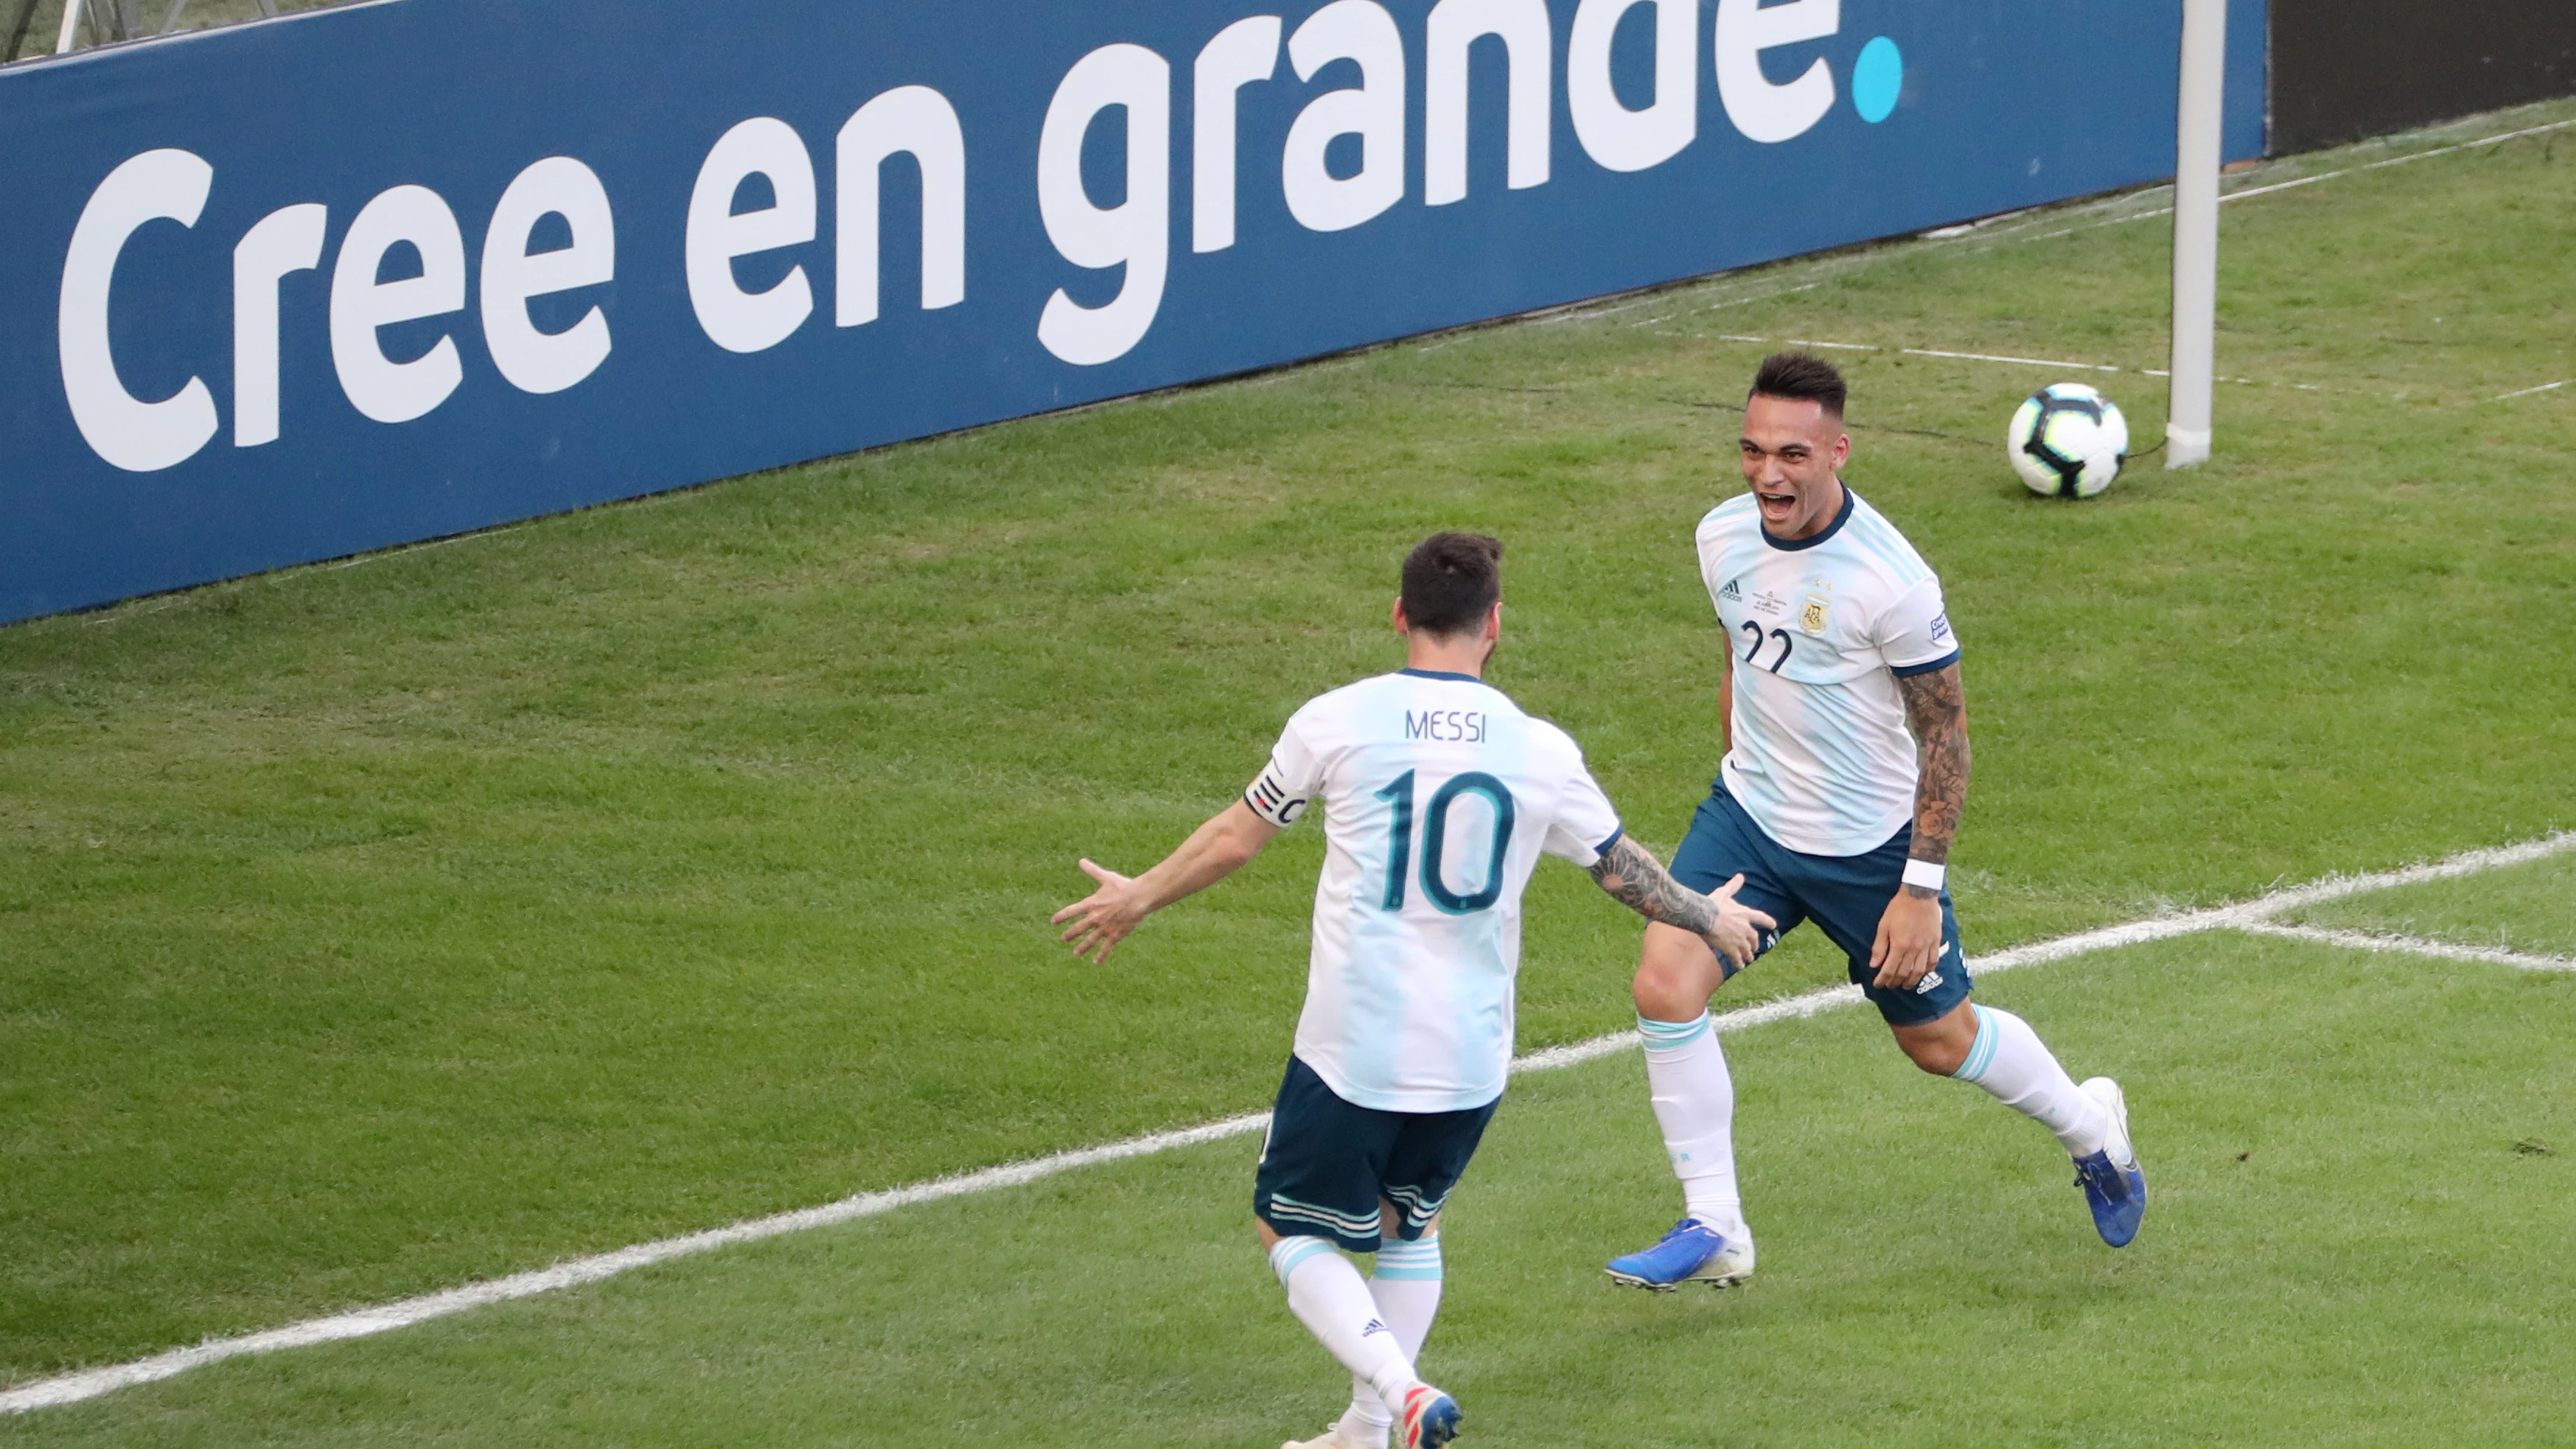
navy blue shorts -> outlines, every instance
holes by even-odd
[[[1500,1099],[1469,1110],[1420,1114],[1367,1109],[1340,1098],[1305,1062],[1290,1057],[1255,1180],[1255,1215],[1281,1235],[1323,1237],[1354,1253],[1375,1253],[1381,1244],[1381,1198],[1398,1208],[1397,1237],[1419,1240],[1467,1166]]]
[[[1812,919],[1847,956],[1850,976],[1892,1026],[1920,1025],[1942,1018],[1967,999],[1972,985],[1948,891],[1940,893],[1943,942],[1940,958],[1911,991],[1876,987],[1870,961],[1880,920],[1899,889],[1912,838],[1910,822],[1880,847],[1856,856],[1823,856],[1792,851],[1773,840],[1726,791],[1721,779],[1699,808],[1670,868],[1675,879],[1696,890],[1711,891],[1740,872],[1745,880],[1735,899],[1772,916],[1778,925],[1761,940],[1765,952],[1800,921]]]

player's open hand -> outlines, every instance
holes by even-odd
[[[1768,914],[1738,903],[1734,897],[1745,879],[1740,873],[1707,896],[1718,917],[1716,927],[1702,937],[1727,966],[1729,976],[1747,967],[1759,953],[1761,933],[1777,924]]]
[[[1056,912],[1050,919],[1058,925],[1072,922],[1061,938],[1072,945],[1076,955],[1100,963],[1150,913],[1132,879],[1083,858],[1078,865],[1101,884],[1091,895]]]
[[[1938,894],[1916,894],[1912,888],[1900,888],[1883,915],[1876,934],[1871,961],[1876,972],[1875,984],[1884,989],[1911,990],[1937,963],[1943,949],[1942,911]]]

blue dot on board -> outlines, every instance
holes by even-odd
[[[1870,123],[1882,122],[1894,111],[1901,92],[1904,71],[1901,53],[1893,39],[1882,36],[1870,40],[1861,51],[1852,74],[1851,88],[1854,105],[1861,118]]]

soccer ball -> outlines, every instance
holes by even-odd
[[[2068,498],[2092,497],[2107,489],[2120,473],[2129,448],[2129,430],[2120,408],[2093,388],[2081,384],[2063,383],[2048,386],[2025,401],[2012,418],[2007,437],[2008,456],[2016,472],[2036,494]]]

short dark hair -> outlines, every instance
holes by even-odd
[[[1439,636],[1455,636],[1476,629],[1499,598],[1499,563],[1504,547],[1496,538],[1477,534],[1445,531],[1422,540],[1407,556],[1401,574],[1401,600],[1411,628]]]
[[[1812,354],[1800,352],[1778,352],[1764,358],[1748,395],[1819,402],[1826,414],[1839,418],[1844,414],[1848,393],[1847,382],[1832,364]]]

